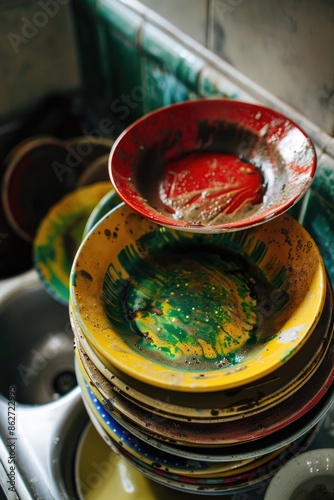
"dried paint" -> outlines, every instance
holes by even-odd
[[[103,293],[104,307],[108,318],[126,343],[155,362],[184,370],[199,371],[225,368],[243,361],[249,348],[273,331],[272,324],[284,304],[279,304],[273,314],[264,316],[261,308],[265,298],[271,294],[273,287],[260,273],[255,264],[251,264],[238,254],[214,245],[215,236],[190,240],[179,233],[168,233],[163,228],[143,236],[137,243],[137,250],[131,245],[122,250],[117,257],[122,268],[129,274],[126,279],[116,272],[116,268],[111,264],[104,280]],[[266,254],[266,249],[257,245],[254,249],[253,257],[261,261]],[[153,245],[154,251],[144,257],[140,254]],[[283,271],[279,266],[275,269],[279,276]]]

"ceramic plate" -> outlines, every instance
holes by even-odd
[[[109,154],[114,140],[98,137],[84,136],[66,141],[60,140],[50,136],[34,136],[19,143],[11,151],[5,160],[6,170],[3,184],[2,197],[6,215],[14,231],[22,238],[30,242],[34,239],[39,225],[49,210],[67,194],[85,183],[92,183],[97,177],[89,177],[93,166],[93,162],[103,155]],[[109,180],[107,158],[105,157],[103,181]],[[96,166],[94,166],[94,176],[96,173]]]
[[[112,421],[116,420],[120,425],[130,432],[132,431],[132,435],[140,439],[141,442],[145,442],[159,449],[162,453],[166,452],[175,456],[176,462],[180,456],[188,459],[191,461],[204,461],[213,462],[212,457],[203,455],[197,450],[190,451],[171,445],[152,439],[147,442],[146,436],[133,427],[129,425],[117,416],[114,411],[118,404],[117,398],[104,393],[103,388],[103,382],[95,386],[98,391],[102,393],[98,395],[96,390],[94,390],[92,382],[89,377],[89,373],[85,372],[88,363],[84,361],[83,353],[77,345],[77,355],[78,369],[82,378],[85,382],[87,391],[90,391],[91,396],[100,415],[95,417],[99,420],[103,419],[101,423],[105,426],[105,417]],[[203,472],[201,471],[191,472],[191,476],[211,478],[218,477],[218,478],[229,477],[242,474],[261,465],[281,452],[282,448],[254,459],[240,460],[225,462],[221,462],[216,470],[208,469]],[[137,442],[135,452],[136,456],[138,452],[138,444]],[[109,412],[104,409],[105,404],[109,407]],[[146,451],[144,461],[145,462],[147,455]],[[103,398],[100,402],[101,394]],[[100,410],[102,407],[102,415]],[[94,413],[94,408],[91,409]]]
[[[199,473],[201,476],[204,472],[209,475],[222,470],[226,470],[226,464],[217,462],[195,461],[194,460],[176,456],[156,448],[151,445],[140,440],[121,425],[117,421],[104,407],[96,396],[95,392],[87,383],[83,377],[82,371],[76,368],[76,372],[78,379],[78,383],[81,389],[84,402],[88,405],[93,413],[105,430],[115,443],[120,445],[130,453],[134,455],[150,465],[155,464],[163,470],[178,474],[190,475],[196,477]]]
[[[246,466],[256,459],[250,457],[246,459],[238,460],[220,461],[217,456],[208,454],[205,449],[192,447],[191,448],[177,446],[176,444],[170,443],[156,439],[142,432],[139,428],[132,425],[130,421],[124,420],[117,411],[114,399],[111,399],[107,392],[104,392],[103,381],[94,383],[90,378],[89,374],[86,370],[87,364],[84,354],[77,342],[78,353],[77,354],[78,368],[80,375],[93,392],[95,388],[100,393],[96,396],[96,400],[102,397],[102,406],[108,406],[108,413],[111,413],[112,418],[116,420],[123,427],[129,432],[142,441],[160,450],[176,457],[181,457],[193,461],[220,462],[219,467],[220,472],[227,471],[232,471],[235,469]],[[198,471],[197,475],[201,475]]]
[[[288,446],[258,458],[248,464],[229,470],[225,464],[205,462],[190,460],[185,461],[178,457],[156,449],[146,443],[141,441],[118,425],[116,421],[104,410],[91,387],[86,383],[82,384],[83,380],[81,378],[79,382],[82,392],[84,402],[86,403],[97,420],[117,446],[121,446],[130,456],[149,468],[152,466],[167,475],[174,474],[181,474],[185,477],[190,476],[193,483],[202,484],[218,484],[224,482],[232,483],[245,479],[251,475],[253,470],[277,456]]]
[[[227,478],[221,482],[214,482],[214,484],[200,484],[196,478],[181,476],[176,476],[154,465],[150,467],[135,457],[121,446],[114,443],[112,439],[105,433],[103,425],[99,421],[85,399],[84,403],[89,416],[94,426],[106,443],[129,464],[146,476],[163,485],[183,491],[205,494],[214,494],[245,491],[249,491],[252,486],[258,484],[272,476],[275,472],[279,468],[291,458],[307,449],[310,444],[314,439],[314,435],[318,432],[317,428],[312,429],[304,438],[295,441],[276,458],[270,460],[263,466],[256,468],[248,475],[247,479],[242,479],[231,481]]]
[[[142,432],[151,435],[157,439],[161,439],[184,446],[216,446],[240,444],[269,436],[297,421],[314,407],[324,396],[328,392],[333,393],[333,385],[334,369],[332,364],[333,347],[334,343],[332,339],[329,351],[324,361],[312,378],[296,393],[282,403],[257,415],[246,417],[240,421],[224,421],[220,423],[204,424],[187,423],[174,421],[161,417],[139,408],[126,400],[120,398],[106,381],[101,374],[95,374],[94,382],[99,391],[95,394],[101,404],[106,406],[106,411],[113,411],[115,399],[117,410],[134,426],[138,426]]]
[[[323,424],[323,419],[334,401],[333,393],[329,392],[324,397],[309,413],[305,415],[297,422],[291,424],[273,435],[247,443],[229,446],[210,448],[206,448],[208,454],[203,460],[214,462],[228,462],[249,459],[255,459],[285,446],[296,442],[304,437],[310,432],[314,432],[315,437],[320,428]],[[124,427],[131,435],[136,436],[136,427],[123,420]],[[189,448],[182,448],[182,449],[197,453],[200,448]],[[142,441],[148,442],[154,446],[154,441],[146,441],[142,433],[139,438],[143,437]],[[96,418],[90,409],[90,414]],[[79,373],[79,379],[83,375]],[[86,398],[83,403],[87,404]],[[188,454],[185,458],[190,458]],[[299,448],[295,451],[301,451]],[[178,451],[181,448],[177,447]]]
[[[219,98],[192,100],[167,106],[146,115],[129,126],[116,140],[110,155],[109,169],[112,182],[118,194],[131,208],[147,218],[166,227],[198,232],[216,232],[243,229],[265,222],[285,212],[306,192],[314,176],[316,167],[316,154],[310,138],[294,123],[277,111],[255,104]]]
[[[74,180],[74,175],[60,181],[57,177],[54,165],[66,165],[67,150],[62,142],[52,137],[35,137],[18,144],[10,154],[2,186],[2,197],[5,213],[10,224],[19,237],[29,242],[33,241],[39,224],[50,208],[73,188]]]
[[[69,280],[71,268],[75,254],[80,245],[87,220],[95,206],[110,189],[110,182],[102,182],[78,189],[65,196],[50,209],[39,225],[33,245],[33,254],[35,267],[47,291],[63,304],[68,304],[69,296]]]
[[[99,434],[92,423],[90,421],[81,436],[77,449],[75,461],[75,481],[79,499],[82,500],[110,500],[111,496],[115,495],[118,500],[170,500],[170,489],[153,482],[126,462],[114,452],[106,442]],[[181,493],[174,492],[173,498],[183,500],[184,498]],[[102,472],[99,475],[99,469],[96,468],[100,465]],[[97,482],[95,479],[98,473],[100,478]]]
[[[325,306],[321,317],[311,336],[298,353],[279,369],[252,386],[241,387],[239,391],[216,392],[194,396],[190,393],[177,393],[180,405],[170,403],[176,398],[173,392],[160,389],[155,391],[155,398],[134,389],[138,383],[133,380],[129,380],[125,383],[106,367],[96,351],[90,346],[85,338],[81,333],[70,303],[70,311],[73,330],[77,332],[80,344],[91,361],[91,370],[86,366],[92,380],[96,379],[98,370],[112,385],[114,390],[133,403],[144,409],[166,418],[190,422],[209,423],[236,419],[259,413],[288,398],[309,379],[322,361],[328,349],[332,333],[333,309],[333,297],[329,280]],[[191,397],[196,407],[188,407],[183,405],[190,402]]]
[[[70,290],[71,299],[80,328],[90,344],[101,353],[112,372],[114,367],[140,381],[165,389],[188,392],[206,392],[231,389],[260,379],[277,369],[299,350],[312,333],[322,313],[326,294],[326,276],[322,259],[316,244],[305,230],[289,214],[246,231],[214,234],[199,234],[176,231],[156,225],[135,213],[127,206],[121,205],[112,211],[97,224],[82,243],[73,263]]]

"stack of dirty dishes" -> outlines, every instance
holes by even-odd
[[[70,282],[70,318],[76,342],[76,372],[84,403],[94,426],[117,454],[147,477],[181,491],[210,494],[233,493],[250,489],[271,477],[282,464],[310,446],[333,399],[333,343],[332,290],[317,246],[305,229],[286,212],[306,192],[315,173],[315,152],[309,139],[295,124],[272,110],[251,104],[219,99],[191,101],[163,108],[146,116],[129,127],[116,141],[110,155],[110,173],[113,187],[124,202],[111,210],[92,226],[81,244],[73,263]]]

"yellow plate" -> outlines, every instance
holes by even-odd
[[[197,459],[188,459],[191,468],[192,467],[190,471],[184,470],[180,471],[181,468],[178,463],[182,459],[175,453],[174,459],[177,466],[173,467],[173,463],[168,465],[168,467],[162,466],[162,469],[172,473],[181,474],[185,477],[189,476],[198,480],[231,478],[234,476],[238,476],[248,471],[256,468],[272,459],[290,446],[286,445],[276,450],[253,459],[244,464],[243,461],[219,462],[207,462],[205,467],[205,461],[202,462],[202,468],[199,467],[200,463]],[[109,418],[110,416],[103,406],[104,399],[95,387],[91,386],[89,378],[83,370],[83,365],[81,364],[79,370],[80,370],[79,383],[82,388],[82,394],[86,404],[88,405],[97,420],[110,437],[116,444],[120,441],[111,430],[111,426],[106,425],[105,421],[98,412],[96,407],[103,408],[104,414]],[[132,437],[134,441],[135,445],[130,447],[123,443],[122,448],[128,451],[134,457],[138,458],[144,463],[151,466],[152,462],[149,454],[145,449],[146,446],[154,453],[154,449],[144,441],[140,442],[134,434]],[[95,403],[93,403],[87,394],[87,386],[95,398]],[[164,457],[164,449],[156,452],[159,453],[160,457]],[[197,461],[198,470],[193,466]],[[171,457],[172,455],[166,453],[165,457]]]
[[[316,326],[322,311],[326,294],[326,276],[323,262],[316,244],[304,228],[288,214],[262,225],[240,232],[210,234],[200,234],[177,231],[159,226],[134,213],[129,207],[121,205],[104,217],[85,238],[78,251],[71,270],[70,296],[80,328],[90,344],[101,353],[110,366],[150,385],[177,391],[201,392],[231,389],[261,378],[278,368],[299,350]]]
[[[81,243],[85,226],[92,211],[101,199],[111,188],[110,182],[102,182],[78,189],[66,195],[49,210],[39,226],[33,243],[34,265],[47,291],[61,303],[68,304],[69,296],[69,280],[71,268],[75,254]]]
[[[118,393],[133,403],[144,409],[167,418],[190,422],[209,423],[243,418],[249,415],[258,414],[274,405],[283,401],[297,391],[314,373],[324,358],[332,341],[333,333],[333,314],[332,310],[333,298],[331,287],[328,281],[328,290],[325,305],[320,319],[315,329],[308,340],[297,353],[279,369],[262,378],[260,382],[243,386],[237,391],[222,391],[197,394],[162,390],[143,383],[139,384],[135,379],[128,377],[124,381],[106,367],[101,356],[87,341],[81,332],[70,303],[70,316],[73,331],[81,348],[90,360],[94,370],[91,377],[94,381],[94,374],[100,372],[113,386]]]
[[[140,472],[135,469],[115,453],[102,438],[94,427],[92,423],[88,423],[80,439],[76,455],[75,466],[75,482],[80,500],[110,500],[114,495],[116,500],[170,500],[171,490],[163,485],[158,485],[152,480],[147,478]],[[179,499],[190,498],[190,495],[173,491],[173,499]]]

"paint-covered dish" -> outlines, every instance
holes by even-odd
[[[332,295],[328,294],[323,314],[309,339],[299,351],[279,369],[251,385],[242,386],[238,391],[218,391],[201,394],[200,400],[196,393],[173,392],[147,385],[144,387],[153,394],[150,396],[136,389],[136,382],[128,376],[124,382],[107,368],[103,362],[81,333],[70,303],[70,317],[73,331],[75,335],[78,352],[82,351],[83,363],[91,381],[98,386],[100,391],[110,391],[119,395],[143,410],[153,413],[152,418],[161,418],[167,422],[170,418],[175,425],[175,421],[211,424],[217,422],[227,422],[233,420],[244,420],[246,427],[250,428],[249,421],[244,417],[253,416],[257,417],[252,421],[259,423],[262,418],[259,414],[265,411],[267,427],[269,426],[268,410],[274,407],[273,413],[277,413],[277,408],[286,400],[290,401],[295,394],[298,401],[301,387],[311,379],[311,393],[315,388],[315,380],[325,365],[331,362],[329,349],[333,348],[333,328]],[[285,412],[293,409],[293,405],[282,410],[279,416],[283,422]],[[305,408],[309,394],[305,397],[301,395]],[[309,361],[310,352],[315,352],[314,358]],[[108,400],[105,392],[103,397]],[[174,403],[175,398],[179,404]],[[294,375],[298,372],[299,376]]]
[[[147,409],[142,409],[126,399],[114,389],[102,375],[92,370],[90,361],[82,357],[82,370],[85,378],[101,404],[112,415],[124,426],[128,428],[127,422],[133,423],[131,427],[156,439],[162,439],[175,445],[186,446],[204,446],[208,448],[247,443],[270,436],[299,420],[320,402],[327,392],[333,396],[334,392],[333,386],[334,370],[332,364],[333,341],[329,353],[315,374],[307,383],[288,399],[263,412],[258,415],[250,416],[245,415],[244,419],[228,421],[195,423],[191,420],[187,422],[177,421],[162,415],[158,416]],[[79,351],[79,357],[83,355]]]
[[[33,243],[33,257],[34,265],[47,291],[55,298],[64,304],[68,304],[69,296],[69,280],[71,267],[75,254],[81,243],[86,223],[92,211],[98,203],[110,189],[110,182],[106,181],[79,188],[66,195],[49,210],[38,227],[36,236]]]
[[[283,213],[294,205],[310,186],[316,170],[316,152],[310,139],[296,124],[278,112],[260,105],[220,98],[192,100],[163,107],[144,116],[128,127],[116,140],[110,154],[109,163],[110,178],[119,196],[134,210],[156,223],[184,231],[205,232],[236,231],[265,222]]]
[[[192,472],[203,464],[193,460],[185,461],[177,459],[175,465],[179,470],[183,465],[189,468],[189,476],[182,473],[176,473],[170,470],[170,463],[174,464],[175,458],[159,453],[159,450],[152,451],[144,444],[114,422],[97,401],[89,386],[82,381],[81,373],[78,373],[78,381],[82,391],[83,401],[89,417],[95,428],[114,452],[121,456],[124,460],[146,476],[161,484],[184,491],[203,494],[223,494],[239,492],[272,477],[277,469],[277,464],[282,464],[307,448],[314,438],[314,428],[289,446],[285,446],[266,456],[259,457],[254,463],[254,467],[247,467],[239,473],[233,470],[231,475],[224,476],[210,475],[202,477],[194,476]]]
[[[108,156],[115,141],[105,138],[86,135],[74,138],[68,141],[58,139],[52,136],[33,136],[17,144],[10,152],[4,161],[5,173],[2,185],[2,200],[6,216],[11,227],[19,237],[31,243],[35,237],[38,227],[49,210],[67,194],[84,185],[109,180],[108,167]]]
[[[315,243],[303,227],[288,214],[266,224],[243,231],[205,234],[176,231],[156,224],[134,212],[126,205],[120,205],[104,217],[84,239],[75,257],[71,271],[70,292],[71,303],[82,333],[110,367],[151,385],[176,391],[203,392],[231,389],[261,378],[279,367],[298,351],[316,327],[322,312],[326,295],[326,274],[321,256]]]

